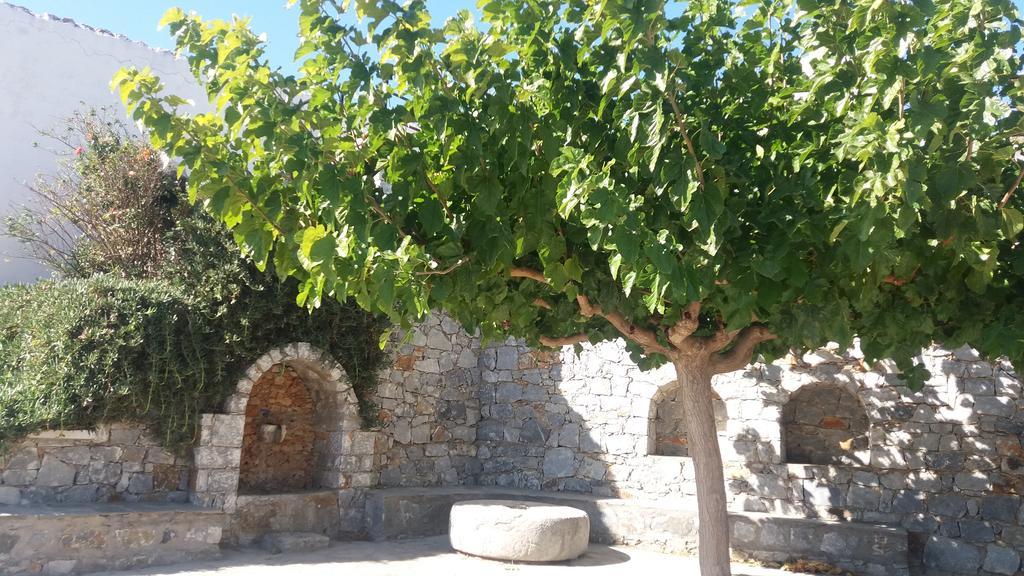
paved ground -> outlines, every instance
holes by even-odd
[[[394,542],[339,542],[326,549],[308,553],[272,555],[256,550],[225,551],[223,559],[215,561],[196,562],[130,572],[140,576],[332,576],[344,575],[367,576],[498,576],[552,576],[583,575],[582,567],[586,567],[585,576],[669,574],[699,574],[695,559],[655,553],[626,547],[591,545],[586,554],[575,561],[559,565],[511,564],[465,556],[452,551],[445,536]],[[795,576],[789,572],[734,565],[733,576]],[[92,576],[125,576],[126,572],[102,572]]]

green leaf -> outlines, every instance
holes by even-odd
[[[158,29],[162,29],[166,26],[180,22],[186,18],[185,12],[179,7],[172,7],[165,12],[158,23]]]
[[[1003,231],[1007,240],[1014,240],[1024,229],[1024,215],[1018,210],[1009,206],[1004,206],[1001,210]]]

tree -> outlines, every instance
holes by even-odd
[[[488,335],[517,335],[534,344],[555,346],[622,337],[643,366],[671,361],[682,384],[698,487],[701,572],[707,576],[729,573],[728,527],[722,469],[711,404],[711,376],[743,368],[757,351],[769,358],[788,348],[850,343],[857,334],[868,360],[894,357],[911,387],[929,376],[913,359],[927,343],[972,344],[988,355],[1024,359],[1024,259],[1018,150],[1022,133],[1021,22],[1010,0],[889,1],[885,0],[700,0],[671,5],[659,0],[481,0],[481,24],[465,11],[435,28],[423,2],[301,0],[296,75],[269,67],[260,40],[241,18],[227,24],[172,10],[163,18],[216,109],[188,118],[148,70],[122,70],[113,81],[135,118],[148,125],[153,143],[179,158],[190,172],[189,193],[232,228],[239,247],[261,266],[303,282],[298,304],[316,306],[323,297],[353,298],[405,325],[437,307]]]

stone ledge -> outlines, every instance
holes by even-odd
[[[220,512],[179,504],[133,503],[107,503],[94,505],[0,507],[0,574],[15,576],[42,572],[67,574],[111,570],[124,570],[179,562],[183,559],[212,559],[220,556],[220,544],[223,534],[224,515]]]
[[[523,500],[569,506],[584,510],[591,519],[591,542],[606,544],[624,544],[677,553],[695,553],[697,538],[697,511],[682,502],[611,498],[577,494],[483,487],[452,487],[448,488],[405,488],[372,490],[368,492],[366,506],[366,525],[369,538],[379,540],[441,535],[447,532],[449,515],[452,505],[459,501],[484,499],[505,500]],[[871,524],[838,522],[750,513],[730,513],[731,530],[735,551],[756,559],[776,561],[800,558],[825,561],[847,570],[871,576],[904,576],[909,573],[907,532],[903,529]]]
[[[89,504],[6,506],[0,506],[0,527],[7,520],[26,518],[64,517],[75,516],[94,516],[105,517],[123,515],[173,513],[197,514],[218,516],[223,514],[221,511],[182,503],[115,502]]]

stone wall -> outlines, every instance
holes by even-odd
[[[407,333],[397,333],[392,341],[390,367],[382,372],[379,386],[372,400],[380,406],[379,419],[388,445],[380,473],[380,484],[384,486],[420,486],[474,484],[480,469],[476,454],[477,425],[480,419],[480,402],[476,392],[482,378],[478,363],[479,339],[471,336],[447,316],[435,313]]]
[[[68,507],[27,507],[14,514],[0,514],[0,573],[5,576],[74,574],[104,570],[131,570],[153,565],[176,563],[186,559],[202,560],[220,557],[223,517],[222,513],[181,504],[146,503],[133,505],[115,504],[84,505]]]
[[[47,502],[74,503],[117,501],[161,501],[182,502],[188,499],[188,462],[163,449],[141,426],[126,424],[113,424],[93,430],[74,430],[39,432],[28,437],[14,446],[0,461],[0,504],[16,505]]]
[[[912,393],[901,385],[890,363],[867,367],[856,350],[840,355],[829,349],[717,377],[712,384],[725,405],[728,419],[720,436],[731,509],[787,516],[887,524],[906,528],[910,532],[913,558],[934,573],[1016,574],[1024,547],[1024,515],[1019,497],[1024,489],[1024,450],[1019,439],[1024,427],[1020,383],[1008,363],[983,364],[969,348],[951,352],[930,348],[921,358],[934,375],[922,391]],[[651,455],[651,407],[674,384],[670,366],[643,373],[628,358],[623,347],[615,342],[586,347],[578,358],[568,347],[559,354],[538,352],[509,342],[482,351],[481,421],[478,428],[479,482],[486,485],[692,501],[694,494],[692,462],[687,457]],[[842,432],[808,451],[815,454],[832,441],[849,446],[836,460],[864,464],[812,465],[787,463],[784,413],[791,398],[799,400],[804,387],[815,392],[810,396],[849,397],[807,413],[818,433]],[[856,428],[867,423],[866,436]]]

